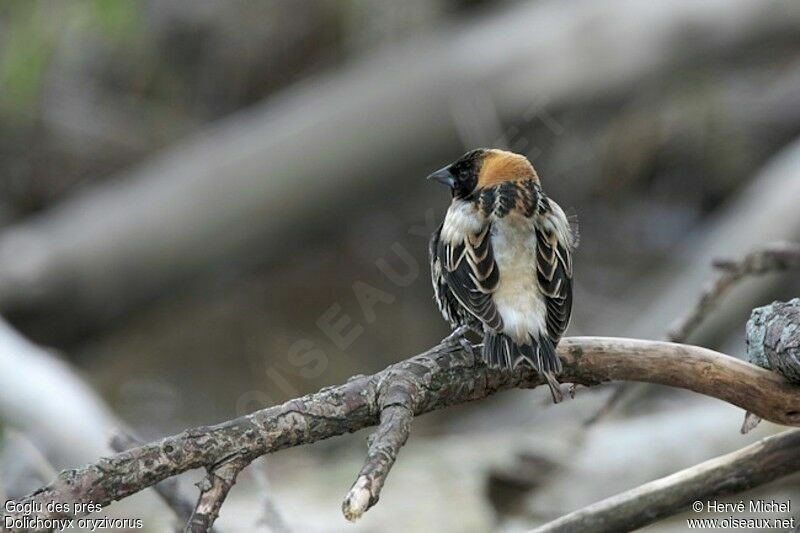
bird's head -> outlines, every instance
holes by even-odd
[[[538,183],[538,177],[533,167],[526,157],[515,153],[497,149],[480,148],[468,152],[456,161],[429,175],[427,179],[437,181],[450,187],[454,197],[465,199],[469,198],[479,190],[493,187],[506,181],[513,181],[531,179]]]

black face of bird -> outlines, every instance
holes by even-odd
[[[426,178],[429,180],[434,180],[448,186],[451,190],[454,197],[463,198],[469,197],[474,191],[478,183],[478,178],[483,160],[487,150],[483,149],[477,149],[469,152],[451,164],[433,173]]]

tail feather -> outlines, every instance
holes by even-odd
[[[562,401],[563,395],[556,377],[562,370],[562,364],[555,351],[555,346],[549,338],[544,336],[538,339],[531,337],[529,343],[519,344],[515,342],[507,335],[502,333],[487,331],[484,336],[483,357],[489,366],[496,367],[513,368],[522,362],[526,362],[530,365],[547,380],[554,403]]]
[[[563,368],[562,362],[556,353],[554,344],[550,338],[543,335],[539,342],[540,351],[542,354],[543,370],[546,372],[550,372],[555,374],[559,374],[562,372]]]
[[[486,332],[484,339],[483,356],[488,365],[492,367],[500,367],[511,368],[513,365],[514,344],[508,336],[502,334],[490,332]]]

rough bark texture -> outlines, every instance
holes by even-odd
[[[395,461],[400,449],[405,443],[409,435],[413,412],[410,404],[411,398],[406,394],[401,393],[403,402],[389,405],[382,410],[380,428],[369,438],[369,448],[365,464],[344,501],[342,508],[344,516],[349,520],[353,521],[359,518],[365,510],[373,506],[378,501],[380,492],[388,474]]]
[[[222,505],[230,490],[235,483],[238,473],[249,464],[249,460],[237,455],[222,464],[208,469],[208,474],[198,485],[200,493],[196,506],[189,519],[185,528],[185,533],[204,533],[210,531],[214,522],[218,516]]]
[[[182,496],[176,479],[172,478],[163,481],[153,486],[153,488],[165,503],[174,513],[180,524],[188,523],[193,513],[194,505]],[[131,435],[120,431],[113,436],[109,444],[112,450],[116,452],[122,452],[143,445],[140,441]]]
[[[343,507],[349,519],[356,519],[378,500],[380,489],[398,451],[407,438],[411,417],[448,406],[483,398],[503,389],[532,388],[544,383],[539,376],[526,367],[512,373],[488,368],[456,340],[447,340],[424,353],[391,366],[375,375],[354,377],[346,383],[210,427],[200,427],[102,459],[81,468],[63,471],[53,483],[19,500],[42,505],[33,515],[43,518],[67,517],[62,513],[47,511],[46,502],[94,502],[104,506],[193,468],[216,469],[236,461],[202,491],[217,494],[198,500],[209,526],[216,514],[213,503],[224,499],[238,469],[264,454],[382,424],[372,441],[366,463]],[[585,337],[563,339],[557,350],[565,365],[562,381],[590,386],[609,380],[629,380],[650,382],[684,388],[724,400],[780,424],[800,426],[800,389],[777,374],[714,351],[698,347],[660,342],[615,338]]]
[[[573,531],[591,531],[595,533],[630,531],[685,510],[695,501],[705,502],[716,497],[722,497],[750,489],[800,470],[800,431],[793,430],[767,438],[735,452],[724,455],[601,501],[548,523],[531,531],[538,533]]]
[[[748,360],[759,367],[777,372],[793,383],[800,383],[800,299],[797,298],[787,303],[777,302],[753,310],[746,326],[746,336]],[[747,411],[740,432],[745,435],[760,423],[761,418],[753,413]],[[800,267],[800,245],[790,260],[796,262],[796,266]]]
[[[747,335],[748,357],[751,363],[777,372],[793,383],[800,383],[800,298],[796,298],[788,302],[775,302],[767,306],[754,309],[747,324]],[[798,253],[798,263],[800,266],[800,253]]]

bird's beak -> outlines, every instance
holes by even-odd
[[[455,178],[451,172],[450,173],[449,167],[445,167],[431,174],[427,178],[427,180],[434,180],[447,186],[451,188],[455,185]]]

